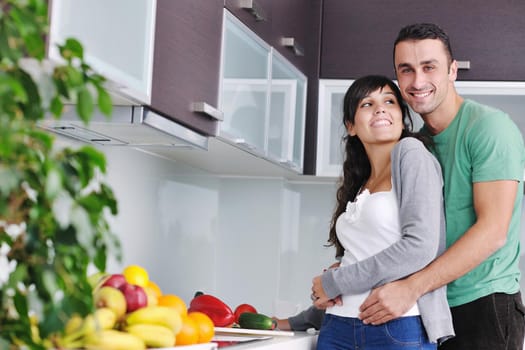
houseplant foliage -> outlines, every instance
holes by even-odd
[[[108,219],[117,213],[117,204],[111,189],[102,179],[106,167],[104,155],[92,147],[86,146],[75,149],[55,147],[53,136],[38,127],[37,122],[47,116],[60,117],[65,103],[74,102],[79,116],[87,123],[96,106],[108,116],[111,112],[111,99],[103,86],[104,78],[95,72],[84,62],[82,45],[74,39],[67,40],[59,49],[64,61],[52,67],[45,59],[45,36],[48,26],[47,0],[0,0],[0,349],[31,349],[60,348],[59,335],[69,317],[74,314],[86,315],[93,311],[92,288],[87,278],[88,269],[95,266],[100,272],[105,270],[107,256],[111,254],[120,259],[120,246],[117,238],[110,230]]]

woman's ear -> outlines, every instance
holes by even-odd
[[[348,135],[351,136],[355,136],[356,134],[356,132],[354,130],[354,126],[351,122],[347,121],[346,120],[345,124],[347,131]]]

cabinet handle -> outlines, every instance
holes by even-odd
[[[234,140],[235,144],[236,144],[252,151],[256,150],[257,148],[257,147],[251,144],[246,142],[243,138]]]
[[[266,13],[259,3],[254,0],[240,0],[240,7],[248,11],[254,16],[256,21],[266,21],[267,19]]]
[[[304,56],[304,50],[302,46],[300,45],[294,37],[283,37],[281,40],[281,44],[286,47],[288,47],[293,50],[294,54],[297,56]]]
[[[295,168],[296,166],[295,162],[288,160],[280,160],[280,162],[281,164],[290,168]]]
[[[469,70],[470,68],[470,61],[468,60],[464,61],[457,61],[458,66],[458,70],[459,69]]]
[[[216,108],[210,105],[205,102],[193,102],[191,106],[191,111],[196,112],[203,113],[217,120],[222,121],[224,120],[224,117],[223,112]]]

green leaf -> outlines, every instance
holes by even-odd
[[[59,117],[63,112],[64,105],[63,104],[59,96],[57,95],[51,100],[50,109],[50,110],[55,117]]]
[[[105,89],[98,87],[97,86],[98,98],[98,105],[101,112],[107,116],[111,115],[112,111],[112,101],[110,96]]]
[[[73,38],[68,38],[64,44],[65,45],[58,45],[59,47],[59,51],[62,57],[67,60],[69,61],[75,58],[83,59],[83,48],[79,41]]]
[[[28,97],[24,88],[20,81],[14,77],[4,73],[5,72],[0,72],[0,94],[5,95],[3,94],[7,93],[11,94],[14,101],[18,103],[25,103],[28,101]]]
[[[66,67],[65,66],[55,67],[53,74],[53,80],[56,88],[60,95],[64,97],[68,100],[70,100],[71,99],[66,81],[67,77],[66,71]]]
[[[109,207],[112,215],[117,215],[118,213],[118,204],[114,196],[112,189],[108,186],[102,183],[101,187],[101,191],[104,195],[104,197],[108,199],[105,203],[105,205]]]
[[[77,153],[87,159],[88,163],[95,167],[98,167],[102,173],[106,173],[106,159],[104,154],[95,148],[91,146],[84,146],[78,149]]]
[[[43,59],[45,56],[45,44],[42,40],[39,34],[39,33],[36,32],[31,34],[23,37],[28,51],[30,55],[39,59]]]
[[[83,73],[75,68],[71,66],[66,66],[65,68],[66,78],[65,82],[67,86],[71,89],[80,87],[84,87],[84,80]]]
[[[89,122],[91,116],[94,110],[94,106],[93,99],[89,91],[84,87],[79,90],[77,96],[77,103],[76,107],[77,113],[80,117],[85,123]]]
[[[0,165],[0,192],[5,195],[7,195],[13,191],[18,186],[21,176],[17,169],[9,168],[3,167],[5,166]]]

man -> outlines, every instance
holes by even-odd
[[[405,279],[387,284],[374,290],[362,305],[360,318],[366,323],[380,324],[398,317],[411,307],[421,295],[447,284],[449,304],[451,308],[456,336],[440,345],[440,349],[476,350],[491,349],[522,350],[525,333],[524,309],[519,290],[520,223],[525,155],[522,136],[516,126],[505,113],[463,98],[455,90],[454,83],[457,77],[457,64],[452,55],[448,35],[434,24],[414,24],[401,29],[394,45],[394,64],[398,82],[404,98],[414,111],[421,115],[425,123],[422,131],[431,135],[435,144],[434,152],[443,169],[445,206],[447,226],[447,250],[430,265]]]

